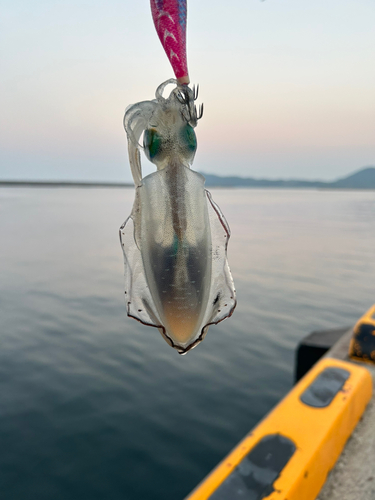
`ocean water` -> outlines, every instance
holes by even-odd
[[[211,190],[231,225],[232,235],[229,245],[229,258],[238,296],[238,306],[232,318],[210,329],[203,343],[183,357],[168,346],[156,329],[146,327],[126,317],[123,290],[123,261],[117,230],[130,212],[134,195],[133,189],[31,188],[0,188],[0,320],[0,496],[5,500],[181,500],[287,392],[293,383],[294,357],[297,342],[312,330],[351,325],[375,302],[375,192],[294,190]]]

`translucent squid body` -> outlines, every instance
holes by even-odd
[[[157,327],[167,342],[182,355],[202,341],[210,325],[215,324],[230,316],[235,308],[236,302],[234,286],[227,260],[227,247],[230,231],[226,220],[204,185],[205,177],[190,169],[197,147],[194,128],[202,114],[203,108],[197,113],[194,101],[198,95],[186,85],[177,85],[177,80],[171,79],[157,87],[155,100],[141,102],[131,106],[125,111],[124,124],[128,139],[129,158],[136,191],[132,213],[120,228],[120,238],[124,254],[125,266],[125,293],[128,315],[147,325]],[[150,161],[156,165],[157,171],[142,178],[140,154],[142,148]],[[175,85],[168,98],[163,98],[163,91],[168,84]],[[138,143],[143,133],[143,147]]]

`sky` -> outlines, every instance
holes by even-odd
[[[199,102],[204,102],[205,112],[197,127],[198,149],[192,168],[202,172],[263,178],[295,178],[332,180],[375,163],[375,0],[188,0],[187,50],[190,80],[200,85]],[[122,123],[124,111],[129,104],[154,98],[156,86],[174,75],[154,29],[148,0],[2,0],[0,8],[0,179],[31,180],[131,181],[125,134]],[[150,173],[153,169],[144,158],[144,173]]]

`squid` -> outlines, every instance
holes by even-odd
[[[203,112],[203,104],[198,112],[194,103],[199,91],[180,84],[173,78],[163,83],[157,88],[154,100],[137,103],[127,108],[124,118],[124,125],[128,140],[129,160],[135,186],[135,200],[131,214],[120,228],[120,239],[124,255],[125,271],[125,295],[128,315],[144,324],[158,328],[167,343],[181,354],[185,354],[203,340],[210,325],[218,323],[231,315],[236,305],[236,295],[227,257],[227,247],[230,234],[228,223],[209,192],[204,187],[205,179],[201,174],[190,169],[198,146],[194,129]],[[156,167],[156,171],[142,178],[141,150]],[[174,86],[168,97],[163,96],[166,87],[170,84]],[[139,144],[143,134],[143,145]]]
[[[144,324],[158,328],[167,343],[181,354],[185,354],[203,340],[210,325],[218,323],[231,315],[236,305],[236,295],[227,257],[227,248],[230,232],[227,221],[204,186],[205,178],[191,169],[197,147],[195,128],[203,113],[203,105],[197,110],[195,104],[199,89],[190,88],[186,54],[186,23],[187,11],[186,0],[151,0],[151,11],[156,31],[177,78],[168,80],[158,86],[154,99],[129,106],[125,112],[124,125],[128,141],[129,162],[135,186],[135,198],[132,212],[120,229],[120,239],[124,255],[125,273],[125,295],[128,315]],[[148,176],[142,177],[141,150],[157,170]],[[169,85],[173,87],[168,97],[164,97],[165,88]]]

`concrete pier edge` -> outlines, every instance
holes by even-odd
[[[346,444],[345,448],[327,478],[327,480],[320,492],[316,500],[375,500],[375,396],[374,393],[360,421]],[[359,362],[351,359],[348,354],[349,346],[352,335],[353,329],[349,329],[333,347],[324,356],[352,362],[366,368],[371,373],[375,388],[375,364]]]

